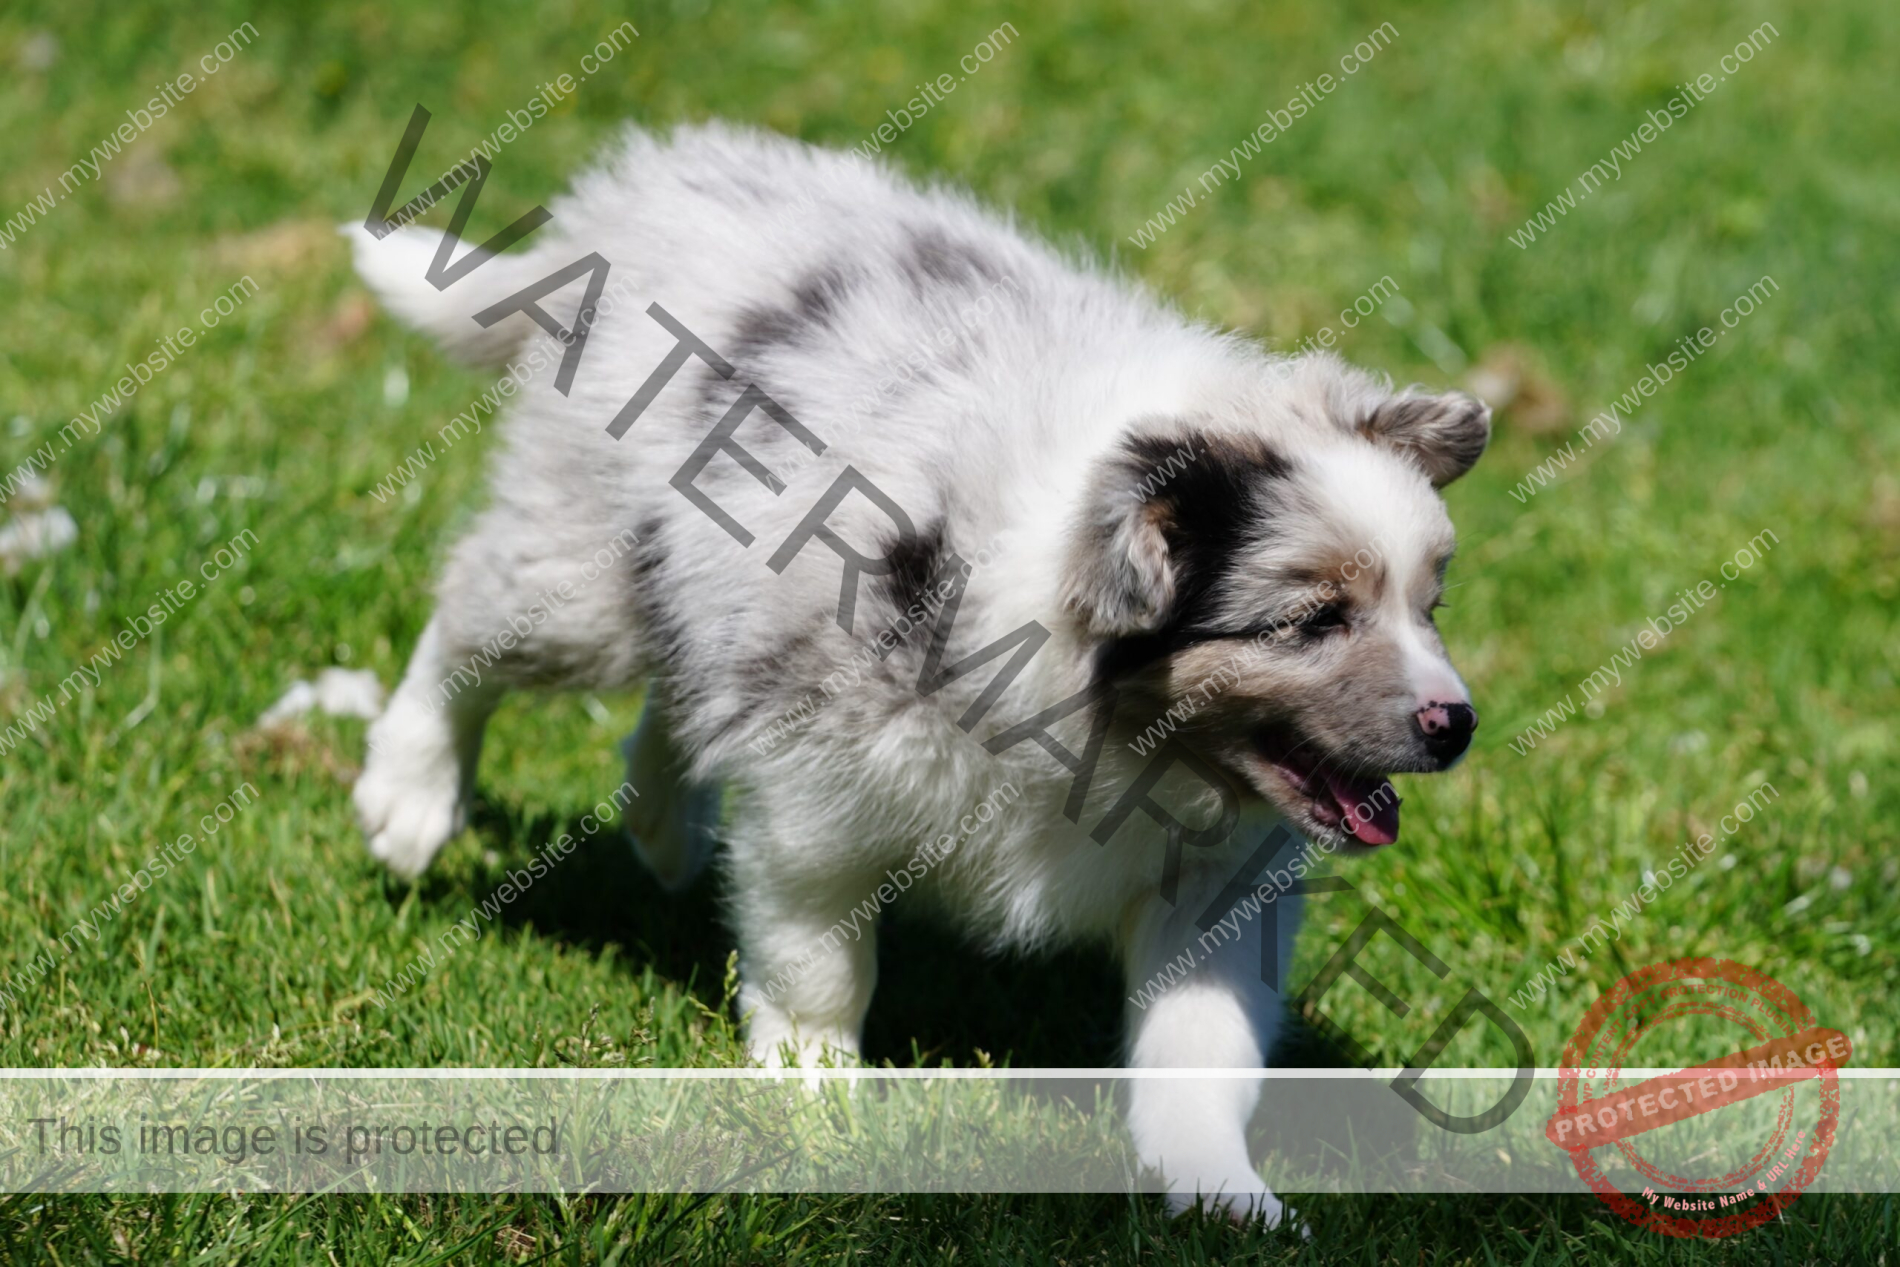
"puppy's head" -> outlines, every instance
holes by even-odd
[[[1391,844],[1399,831],[1399,803],[1388,774],[1446,770],[1463,755],[1478,718],[1433,623],[1455,537],[1437,490],[1470,469],[1489,439],[1489,410],[1463,395],[1400,394],[1331,360],[1291,369],[1257,417],[1239,416],[1138,426],[1098,465],[1070,545],[1065,603],[1094,649],[1096,673],[1124,692],[1116,719],[1155,745],[1174,737],[1224,769],[1234,784],[1268,799],[1308,835],[1350,847]]]

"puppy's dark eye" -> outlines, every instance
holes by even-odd
[[[1339,605],[1333,604],[1319,609],[1300,622],[1299,628],[1304,633],[1316,636],[1347,629],[1348,624],[1344,611]]]

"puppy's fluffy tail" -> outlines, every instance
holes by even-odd
[[[433,228],[405,227],[378,239],[360,224],[343,225],[339,231],[352,243],[356,271],[389,311],[408,326],[435,339],[448,357],[475,366],[505,365],[535,329],[534,321],[517,311],[486,328],[477,323],[473,316],[552,272],[540,251],[495,256],[441,291],[426,278],[444,234]],[[458,261],[477,245],[464,240],[453,249]]]

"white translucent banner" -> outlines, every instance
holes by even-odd
[[[784,1075],[761,1071],[331,1070],[199,1071],[19,1070],[0,1073],[0,1187],[12,1192],[141,1191],[624,1192],[628,1191],[1097,1192],[1160,1191],[1162,1180],[1138,1164],[1117,1111],[1133,1078],[1215,1082],[1260,1077],[1215,1070],[833,1071]],[[1436,1070],[1411,1083],[1396,1070],[1273,1070],[1265,1077],[1252,1134],[1261,1172],[1279,1192],[1661,1192],[1681,1200],[1730,1191],[1900,1192],[1894,1142],[1900,1122],[1900,1070],[1847,1070],[1803,1073],[1624,1070],[1615,1089],[1565,1083],[1557,1071]]]

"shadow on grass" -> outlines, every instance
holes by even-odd
[[[1096,1068],[1120,1065],[1125,992],[1119,969],[1105,949],[1070,949],[1032,956],[988,954],[973,947],[956,932],[900,904],[878,923],[879,981],[864,1031],[864,1055],[877,1064],[975,1066],[985,1060],[1020,1068]],[[645,966],[688,989],[709,1007],[718,1007],[727,957],[737,942],[724,920],[718,864],[683,894],[666,894],[643,868],[618,825],[586,836],[577,817],[523,816],[479,800],[473,826],[484,841],[550,841],[570,832],[579,843],[571,854],[506,905],[497,902],[499,887],[533,855],[517,845],[473,876],[433,870],[422,884],[424,901],[476,908],[496,902],[498,923],[596,951],[612,947],[629,972]],[[1347,1063],[1341,1053],[1296,1015],[1287,1016],[1275,1049],[1275,1064],[1339,1067]]]
[[[422,898],[477,910],[492,902],[497,923],[510,930],[532,929],[533,934],[598,953],[611,948],[628,972],[650,965],[658,975],[681,984],[709,1007],[718,1006],[726,960],[735,942],[723,920],[716,878],[709,873],[684,894],[667,894],[641,866],[625,833],[616,823],[587,834],[578,815],[566,818],[551,814],[528,816],[478,797],[472,825],[477,837],[502,855],[493,865],[481,866],[475,876],[429,873]],[[523,871],[544,846],[520,843],[559,841],[565,834],[576,842],[572,851],[505,905],[498,895],[509,874]]]

